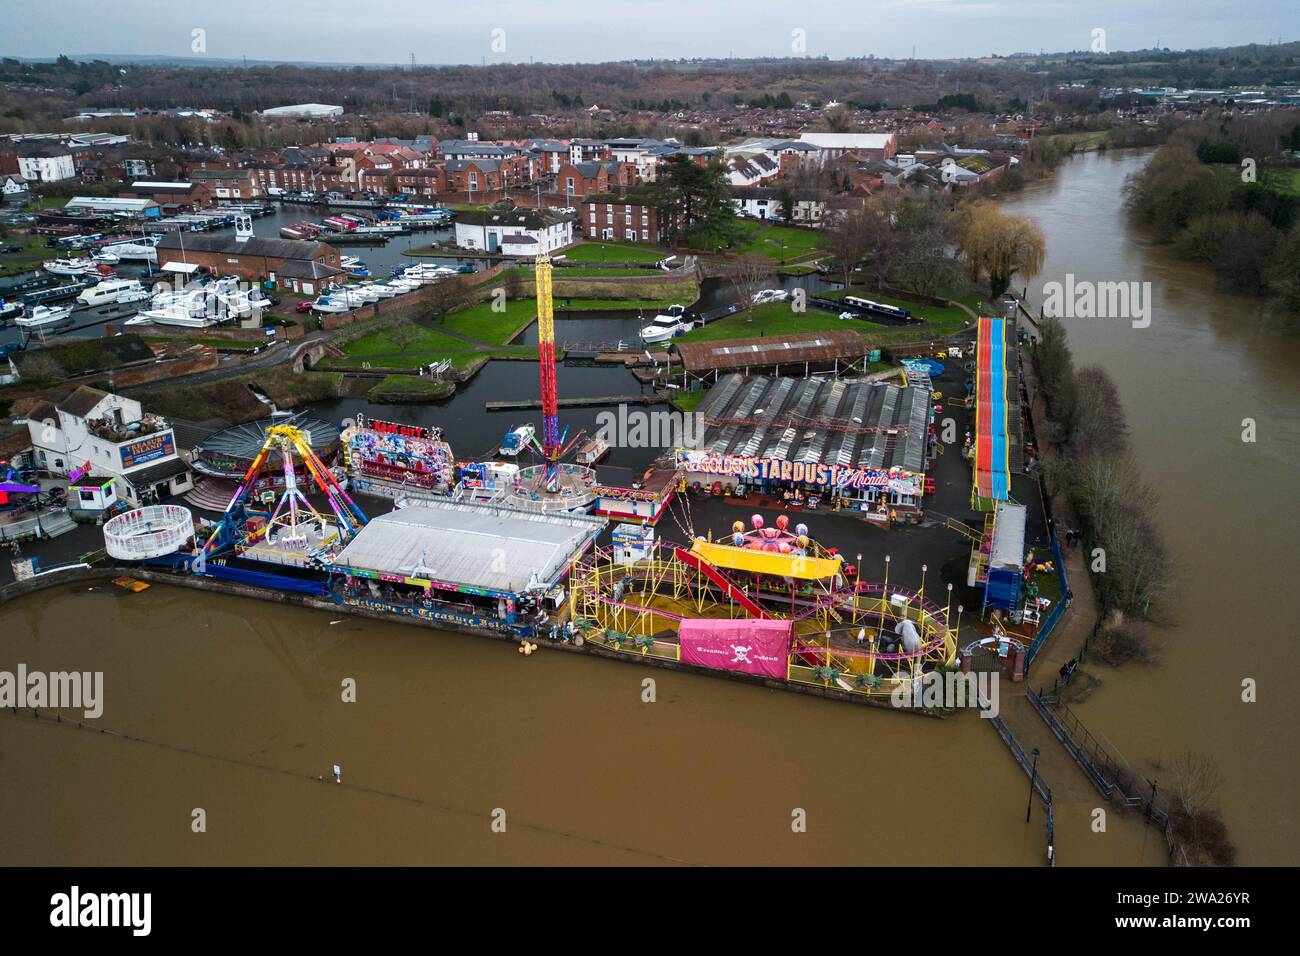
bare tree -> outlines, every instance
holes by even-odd
[[[839,213],[826,231],[829,245],[840,271],[845,288],[851,284],[854,271],[864,257],[872,248],[873,242],[881,237],[880,223],[877,213],[867,208],[848,208]]]
[[[732,266],[728,279],[744,312],[753,309],[753,295],[763,287],[763,282],[770,273],[770,266],[762,259],[746,257],[738,259]]]
[[[388,335],[400,352],[404,353],[417,341],[421,338],[421,330],[410,320],[403,320],[388,330]]]

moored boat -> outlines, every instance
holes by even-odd
[[[527,424],[510,430],[503,438],[500,447],[500,453],[507,456],[514,457],[531,444],[535,433],[534,425]]]

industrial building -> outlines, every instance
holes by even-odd
[[[344,110],[342,106],[313,103],[308,103],[271,108],[262,111],[262,116],[266,118],[279,119],[319,119],[342,116]]]

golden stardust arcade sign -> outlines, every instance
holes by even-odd
[[[833,464],[791,461],[777,458],[757,458],[679,449],[676,454],[678,465],[693,473],[729,478],[748,483],[768,480],[797,484],[807,483],[830,489],[857,490],[873,487],[885,488],[898,494],[918,495],[923,485],[923,477],[898,468],[883,470]]]

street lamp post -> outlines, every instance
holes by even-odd
[[[1031,772],[1031,777],[1026,815],[1026,824],[1030,821],[1032,806],[1032,802],[1036,781],[1036,763],[1040,752],[1038,748],[1032,749],[1033,762]]]

